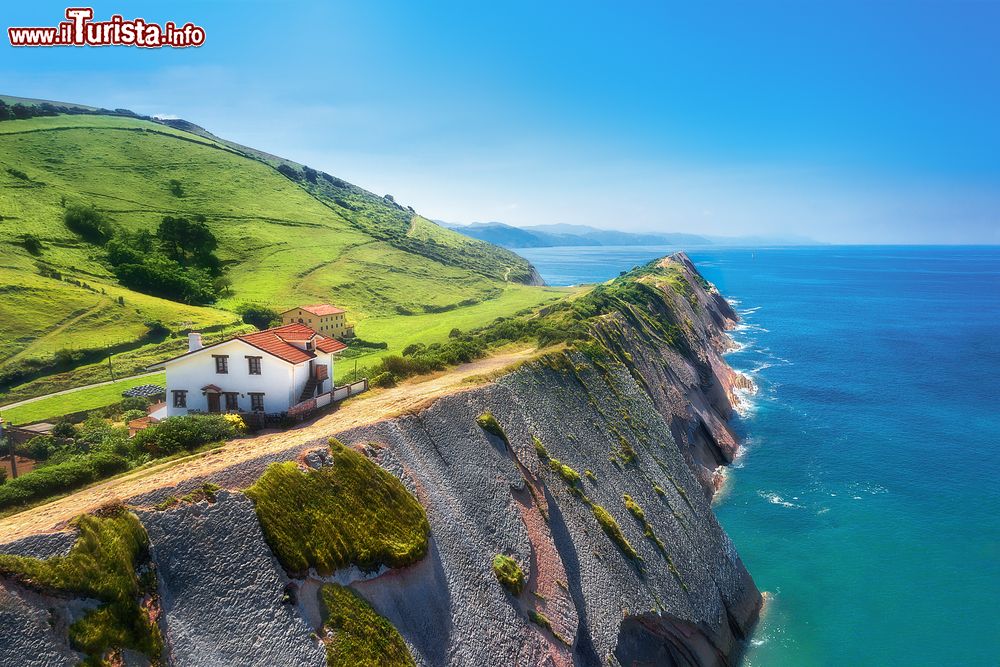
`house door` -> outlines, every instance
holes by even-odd
[[[208,407],[209,413],[217,413],[221,412],[220,399],[220,394],[211,392],[207,393]]]

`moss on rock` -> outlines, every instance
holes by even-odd
[[[363,455],[331,438],[332,465],[303,471],[293,462],[273,463],[246,493],[252,499],[266,539],[281,563],[291,573],[302,573],[313,567],[321,574],[329,574],[340,568],[355,565],[370,572],[382,566],[399,567],[415,563],[426,554],[430,529],[424,508],[397,478]]]
[[[487,411],[476,417],[477,424],[485,431],[500,438],[506,443],[507,439],[506,435],[499,423],[491,412]]]
[[[517,561],[510,557],[502,554],[498,554],[493,559],[492,566],[495,574],[499,582],[514,596],[519,596],[523,590],[525,583],[525,576],[523,571]]]
[[[576,484],[580,481],[580,474],[573,468],[564,464],[557,459],[551,458],[549,462],[551,469],[560,475],[567,485],[575,488]]]
[[[619,525],[612,515],[604,508],[600,504],[592,503],[591,506],[592,512],[601,527],[611,540],[628,556],[632,559],[637,561],[642,560],[635,549],[628,541],[623,534]]]
[[[396,628],[384,617],[377,613],[368,602],[350,588],[334,584],[329,584],[322,587],[320,594],[324,618],[324,627],[328,632],[326,643],[327,667],[408,667],[416,665],[406,644]]]
[[[99,600],[100,605],[69,626],[69,638],[72,646],[86,655],[85,664],[102,665],[107,654],[125,649],[140,651],[156,664],[162,649],[162,640],[158,627],[139,603],[146,594],[155,594],[155,576],[142,576],[138,570],[148,562],[148,537],[137,517],[119,505],[101,511],[100,516],[82,515],[73,521],[80,534],[67,555],[43,560],[22,556],[0,555],[0,572],[36,590]]]

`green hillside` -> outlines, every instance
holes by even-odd
[[[129,116],[61,114],[0,122],[0,367],[0,403],[78,384],[109,379],[101,364],[110,348],[118,361],[117,374],[130,374],[161,352],[183,346],[182,333],[194,329],[224,334],[243,324],[235,311],[243,303],[257,303],[279,310],[303,303],[331,302],[347,308],[361,339],[388,344],[388,349],[360,346],[357,351],[372,356],[398,352],[408,344],[446,338],[451,328],[476,326],[560,296],[564,291],[528,285],[535,279],[531,265],[515,254],[440,227],[386,197],[377,196],[330,175],[219,139],[194,126],[173,122],[181,128]],[[164,217],[204,218],[217,243],[227,285],[214,303],[199,306],[143,294],[120,286],[104,246],[83,239],[64,224],[65,211],[77,206],[92,207],[119,233],[155,232]]]

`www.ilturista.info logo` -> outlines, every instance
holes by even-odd
[[[173,22],[166,22],[163,26],[148,22],[141,18],[126,20],[120,15],[114,15],[107,21],[93,22],[94,10],[88,7],[72,7],[65,10],[66,20],[53,27],[9,27],[8,32],[11,45],[16,47],[43,46],[131,46],[147,48],[171,47],[180,48],[201,46],[205,41],[206,35],[204,29],[189,22],[179,27]]]

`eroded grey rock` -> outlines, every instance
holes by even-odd
[[[0,665],[32,667],[49,667],[59,665],[76,665],[81,658],[70,649],[65,633],[65,614],[60,601],[36,594],[13,583],[0,578]]]
[[[158,569],[166,642],[165,655],[175,667],[239,665],[296,666],[325,664],[324,648],[311,637],[312,630],[295,607],[282,601],[289,580],[267,547],[250,500],[241,494],[221,491],[215,503],[182,504],[171,510],[142,512],[140,517],[149,533],[152,557]]]

